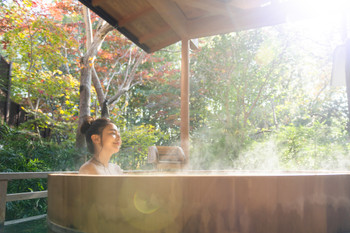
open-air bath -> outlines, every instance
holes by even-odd
[[[335,173],[317,172],[275,172],[271,173],[257,172],[201,171],[185,171],[181,173],[130,173],[119,176],[108,176],[65,174],[55,174],[49,175],[48,192],[48,221],[50,229],[55,232],[85,232],[89,233],[106,232],[181,232],[186,233],[199,232],[208,233],[239,232],[243,233],[254,232],[264,233],[297,232],[313,233],[340,232],[350,232],[350,173],[344,172]]]

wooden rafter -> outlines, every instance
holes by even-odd
[[[145,16],[155,11],[153,7],[149,6],[150,7],[147,7],[138,12],[132,14],[118,21],[118,25],[119,27],[123,27],[128,24]]]
[[[94,7],[102,5],[101,4],[101,3],[106,1],[108,0],[92,0],[92,2],[91,2]]]
[[[164,25],[164,26],[157,28],[157,29],[146,34],[145,34],[139,38],[139,42],[142,43],[144,43],[159,36],[160,35],[169,31],[170,29],[171,31],[171,27],[168,25]]]
[[[250,9],[260,7],[265,4],[266,4],[270,2],[277,2],[274,0],[252,0],[246,1],[238,0],[234,0],[228,3],[226,3],[234,7],[242,9]]]
[[[157,11],[162,18],[175,32],[180,38],[187,38],[188,36],[187,25],[188,23],[183,13],[176,3],[170,0],[148,0],[149,4]]]
[[[239,14],[222,16],[212,16],[195,20],[190,21],[188,26],[189,34],[189,38],[195,38],[225,33],[253,28],[261,27],[285,22],[287,13],[288,6],[292,7],[292,5],[282,4],[276,4],[271,6],[261,7],[255,8],[247,10],[242,10]],[[206,25],[206,27],[202,27],[201,25]]]
[[[214,35],[224,32],[222,31],[227,32],[234,31],[236,27],[233,21],[229,17],[225,16],[211,16],[203,18],[199,20],[194,20],[190,22],[188,26],[189,30],[189,38],[197,38],[209,35]],[[197,27],[204,23],[207,27]]]
[[[152,47],[151,50],[151,52],[153,52],[165,47],[174,43],[178,42],[178,41],[182,39],[176,35],[177,36],[172,37],[169,39],[161,43],[157,44],[157,45]]]
[[[218,2],[210,1],[189,0],[175,0],[176,2],[180,4],[184,4],[191,7],[203,10],[209,13],[210,14],[206,16],[209,16],[215,14],[220,14],[220,15],[224,14],[224,15],[228,13],[228,11],[231,11],[235,8],[230,5]]]

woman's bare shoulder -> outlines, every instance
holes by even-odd
[[[116,174],[120,174],[120,175],[124,173],[123,171],[124,170],[120,168],[120,166],[114,163],[109,163],[109,166],[113,169],[113,173]]]
[[[95,165],[90,161],[85,162],[82,166],[81,166],[79,170],[79,174],[98,174],[98,172]]]

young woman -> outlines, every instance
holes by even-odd
[[[109,163],[111,156],[119,151],[122,141],[116,125],[112,123],[109,119],[105,118],[100,118],[95,120],[91,117],[86,117],[80,129],[81,133],[85,134],[87,146],[90,153],[93,154],[93,157],[81,166],[79,170],[79,174],[86,174],[109,175],[117,175],[123,173],[122,169],[116,164]]]

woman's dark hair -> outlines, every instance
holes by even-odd
[[[110,119],[106,118],[101,118],[95,119],[89,116],[85,116],[82,124],[80,130],[82,134],[85,134],[87,146],[90,153],[94,154],[94,145],[92,141],[91,136],[95,134],[100,135],[102,138],[102,133],[104,129],[107,125],[112,123]]]

